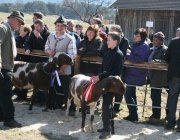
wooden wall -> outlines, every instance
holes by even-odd
[[[165,45],[168,45],[170,41],[174,36],[175,38],[176,30],[179,26],[180,28],[180,11],[160,11],[136,10],[120,10],[119,8],[118,13],[119,15],[116,16],[116,24],[117,24],[121,25],[123,32],[125,35],[130,41],[131,44],[133,41],[134,32],[137,28],[142,27],[148,29],[146,26],[146,21],[153,21],[154,23],[152,28],[150,28],[154,30],[154,32],[162,31],[165,35]]]

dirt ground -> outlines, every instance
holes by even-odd
[[[65,117],[65,111],[59,110],[61,109],[51,110],[48,112],[42,112],[42,106],[35,105],[33,109],[33,114],[28,114],[28,107],[27,102],[14,102],[16,112],[15,114],[15,118],[18,122],[22,123],[23,127],[22,128],[10,129],[6,127],[2,126],[2,121],[0,124],[0,134],[1,140],[48,140],[46,139],[55,140],[97,140],[99,135],[96,129],[102,128],[101,111],[96,113],[93,125],[95,133],[89,133],[89,122],[91,116],[87,115],[86,120],[86,128],[87,132],[85,133],[80,131],[81,123],[81,113],[78,118],[70,117]],[[139,122],[135,123],[129,122],[122,119],[123,117],[128,115],[128,113],[126,105],[121,105],[121,110],[119,114],[115,119],[115,134],[109,140],[151,140],[175,140],[180,139],[180,133],[178,133],[174,130],[170,131],[165,130],[164,127],[166,123],[164,119],[165,115],[165,111],[166,110],[162,109],[162,113],[161,122],[156,125],[151,125],[147,123],[147,117],[151,115],[151,108],[145,108],[144,118],[142,115],[142,107],[138,107],[139,118]],[[144,96],[144,88],[138,88],[138,104],[143,104]],[[162,106],[165,106],[166,102],[167,93],[163,90],[162,97]],[[151,105],[150,95],[148,91],[147,96],[146,105]],[[124,99],[122,103],[125,103]]]

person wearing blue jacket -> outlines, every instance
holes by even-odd
[[[136,106],[128,105],[127,106],[129,111],[129,115],[126,117],[124,117],[125,120],[132,121],[138,121],[138,112],[137,114],[138,109],[136,105],[137,105],[136,90],[136,86],[141,86],[145,84],[146,83],[146,79],[147,71],[148,70],[141,68],[130,67],[126,69],[125,82],[127,84],[125,94],[124,93],[125,100],[127,104],[132,104]],[[146,39],[148,35],[146,29],[142,28],[138,28],[134,33],[134,43],[132,44],[132,48],[131,53],[126,55],[125,59],[133,62],[137,62],[142,63],[140,62],[145,62],[148,60],[149,52],[150,52],[148,44],[147,45]]]

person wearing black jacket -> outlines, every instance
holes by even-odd
[[[77,55],[75,59],[75,62],[79,62],[81,61],[77,61],[79,60],[81,56],[88,56],[86,57],[95,56],[99,56],[100,49],[103,43],[102,44],[102,40],[99,35],[99,29],[98,25],[91,25],[87,28],[84,39],[81,41],[77,47]],[[80,71],[83,73],[89,73],[98,74],[100,66],[99,64],[91,63],[81,62],[81,64]]]
[[[39,19],[35,21],[34,24],[35,29],[34,30],[30,35],[30,37],[28,39],[26,44],[25,45],[25,51],[26,49],[25,54],[28,55],[29,55],[32,50],[42,50],[44,51],[45,44],[50,33],[44,26],[44,22],[41,20]],[[29,62],[34,63],[45,62],[49,59],[47,57],[31,56],[31,61]],[[45,97],[44,98],[44,93],[41,91],[39,91],[38,97],[37,101],[40,102],[41,106],[43,104]]]
[[[27,41],[29,37],[32,30],[30,26],[26,24],[25,25],[21,25],[19,32],[19,37],[18,35],[15,39],[16,43],[16,47],[19,48],[24,48]],[[15,61],[21,61],[30,62],[30,56],[27,56],[23,54],[17,54]]]
[[[44,27],[44,22],[41,20],[39,19],[34,22],[35,30],[31,33],[29,38],[28,39],[26,44],[25,45],[25,51],[26,49],[25,54],[28,55],[29,55],[32,50],[44,50],[44,47],[47,40],[48,35],[49,37],[50,32],[45,28]],[[49,59],[47,58],[41,57],[31,56],[31,63],[34,63],[45,62]]]
[[[169,45],[165,55],[165,60],[169,65],[168,64],[167,78],[169,86],[169,91],[167,104],[169,111],[168,115],[167,116],[167,120],[168,122],[165,128],[166,129],[171,130],[169,129],[174,129],[174,128],[176,124],[176,111],[178,99],[180,91],[180,64],[179,66],[180,58],[180,37],[177,37],[172,39]],[[177,121],[177,132],[180,132],[180,115]]]
[[[16,43],[16,47],[19,48],[24,48],[25,44],[27,41],[32,30],[30,26],[26,24],[25,25],[21,25],[19,32],[19,37],[18,35],[15,39]],[[14,100],[26,100],[28,90],[26,89],[18,90],[20,89],[16,88],[13,91],[13,93],[17,93],[18,97]],[[30,56],[29,56],[22,54],[17,54],[16,59],[15,57],[15,61],[19,61],[30,62]]]
[[[110,30],[110,32],[118,32],[120,36],[121,40],[119,45],[119,49],[120,49],[124,56],[125,58],[127,49],[129,46],[129,41],[123,34],[121,26],[117,25],[113,25]],[[104,56],[108,51],[109,49],[107,45],[107,39],[105,39],[103,43],[103,45],[100,51],[100,56],[104,57]],[[120,103],[122,101],[123,97],[122,95],[116,94],[115,95],[115,102],[119,102]],[[114,111],[116,116],[116,113],[119,113],[120,109],[120,104],[114,104]],[[122,81],[124,81],[125,75],[125,70],[126,70],[124,66],[121,77]]]
[[[93,79],[95,83],[96,82],[110,76],[116,76],[116,75],[120,76],[122,72],[123,66],[124,61],[123,54],[120,50],[118,46],[120,41],[120,37],[118,33],[116,32],[110,32],[108,35],[108,40],[107,42],[109,50],[105,55],[103,59],[100,71],[100,74]],[[110,105],[112,108],[112,102],[114,95],[114,93],[108,92],[104,94],[103,95],[102,114],[103,127],[102,129],[98,129],[98,132],[101,132],[101,135],[98,137],[101,139],[106,139],[111,137],[110,119],[112,119],[110,115],[110,109],[109,111]]]

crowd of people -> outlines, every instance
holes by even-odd
[[[60,16],[54,23],[55,27],[55,31],[50,31],[49,29],[43,20],[43,15],[40,11],[33,14],[33,25],[25,24],[24,15],[21,11],[14,11],[8,17],[7,22],[0,23],[0,121],[4,121],[4,126],[13,127],[21,127],[21,124],[14,119],[14,114],[15,110],[11,99],[12,95],[12,73],[14,64],[14,60],[35,63],[46,62],[49,58],[37,56],[31,56],[30,53],[34,50],[44,50],[50,57],[54,56],[56,52],[64,52],[71,56],[72,59],[75,59],[75,65],[79,62],[82,64],[80,69],[82,73],[90,73],[95,76],[94,83],[110,76],[120,76],[123,82],[127,84],[124,96],[129,111],[129,115],[123,118],[128,121],[138,121],[138,112],[136,92],[136,86],[142,86],[146,84],[150,84],[151,90],[151,94],[152,106],[161,107],[161,98],[162,88],[169,88],[168,94],[166,114],[167,124],[165,129],[174,129],[176,122],[176,111],[178,98],[180,91],[180,67],[178,64],[180,60],[180,28],[177,29],[176,33],[176,37],[172,39],[167,47],[164,43],[165,35],[160,30],[155,34],[153,30],[149,36],[145,28],[138,28],[134,33],[134,40],[133,45],[129,44],[129,40],[126,38],[120,25],[113,25],[110,29],[105,25],[103,23],[103,17],[98,15],[92,19],[92,23],[83,34],[83,25],[79,23],[75,25],[74,21],[68,21],[64,16]],[[68,94],[70,80],[73,75],[74,66],[67,66],[62,74],[59,75],[62,86],[59,87],[55,79],[54,86],[48,90],[51,97],[51,103],[50,108],[55,109],[66,109],[67,98]],[[115,97],[115,102],[121,102],[123,97],[115,93],[109,93],[109,92],[103,95],[102,114],[103,128],[97,131],[101,132],[100,139],[109,138],[111,135],[110,121],[109,110],[109,106],[112,105],[113,97]],[[128,67],[123,66],[125,60],[129,60],[135,62],[149,62],[150,65],[156,63],[169,63],[168,71],[163,70]],[[98,56],[103,57],[102,65],[94,63],[83,62],[79,61],[81,56]],[[161,117],[161,108],[152,108],[152,114],[149,118],[148,122],[154,124],[159,122]],[[17,100],[26,100],[27,93],[27,89],[20,90],[16,87],[14,91],[18,96]],[[36,101],[43,102],[44,100],[44,93],[39,88],[39,94]],[[75,106],[72,100],[69,115],[74,117],[75,110]],[[24,48],[24,55],[20,54],[17,55],[16,47],[19,48]],[[114,104],[114,112],[117,113],[120,111],[120,104]],[[177,122],[177,132],[180,132],[180,117]],[[19,33],[16,32],[16,37],[13,31],[19,31]],[[89,111],[87,107],[87,114]]]

